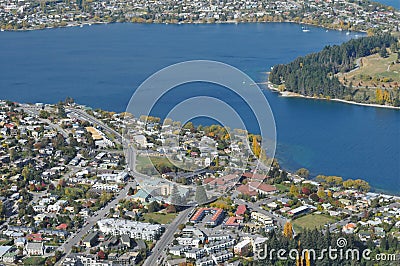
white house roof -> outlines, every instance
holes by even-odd
[[[0,258],[4,256],[3,255],[9,251],[12,247],[13,246],[0,246]]]

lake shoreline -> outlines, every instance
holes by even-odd
[[[2,76],[3,97],[18,102],[32,102],[55,103],[68,96],[89,107],[120,112],[125,111],[127,102],[136,88],[153,73],[171,64],[195,58],[211,59],[229,64],[243,71],[252,78],[255,83],[265,82],[270,66],[291,61],[301,55],[319,51],[326,45],[338,45],[354,37],[338,31],[327,31],[320,28],[312,28],[310,33],[303,33],[299,25],[291,23],[255,23],[243,25],[228,24],[220,25],[150,25],[127,23],[116,23],[111,25],[75,27],[18,34],[0,34],[4,40],[1,44],[3,69]],[[314,173],[322,173],[366,180],[374,187],[386,189],[393,193],[396,186],[398,149],[392,148],[398,137],[397,128],[390,125],[399,124],[399,112],[383,111],[376,117],[378,109],[366,108],[356,108],[343,104],[334,104],[322,101],[288,100],[267,89],[264,93],[268,100],[277,122],[278,141],[277,156],[285,168],[295,170],[304,166]],[[154,115],[162,116],[180,102],[201,92],[225,101],[244,115],[252,111],[244,104],[237,105],[237,96],[214,90],[211,86],[194,84],[191,90],[177,88],[154,108]],[[248,119],[246,126],[250,132],[258,133],[259,127],[256,120]],[[255,44],[249,49],[243,49],[243,54],[237,51],[251,44]],[[341,138],[348,129],[352,132],[348,137]],[[380,175],[387,176],[384,181],[374,178]],[[315,140],[322,138],[324,145],[318,145]],[[376,118],[380,121],[371,125],[371,120]],[[372,144],[374,149],[363,149]],[[374,164],[386,166],[383,170]],[[233,45],[229,40],[238,38]],[[146,40],[150,46],[138,40]],[[210,39],[214,42],[203,42]],[[344,120],[340,119],[347,114]]]
[[[400,110],[400,107],[391,106],[385,105],[373,104],[354,102],[356,101],[350,101],[342,99],[335,98],[331,99],[324,98],[311,96],[308,96],[293,92],[287,91],[281,91],[273,86],[273,84],[268,81],[269,82],[263,83],[268,86],[266,87],[269,89],[280,94],[280,96],[285,97],[291,97],[302,98],[318,100],[333,101],[338,102],[355,105],[361,106],[372,107],[382,108]]]
[[[344,29],[309,23],[292,21],[293,20],[275,21],[261,21],[251,22],[253,21],[240,22],[232,20],[233,21],[227,21],[205,22],[200,21],[188,22],[163,22],[159,23],[155,22],[147,23],[149,22],[116,22],[94,21],[87,21],[83,23],[73,23],[66,25],[51,26],[42,28],[39,27],[35,28],[10,29],[2,29],[2,32],[26,32],[33,31],[50,29],[67,28],[71,28],[89,26],[95,25],[114,24],[159,24],[170,25],[168,24],[175,25],[200,25],[233,24],[254,24],[261,23],[259,24],[266,23],[288,23],[293,24],[310,26],[324,29],[329,30],[340,31],[344,31]],[[366,33],[366,30],[359,29],[355,30],[347,30],[354,33]]]

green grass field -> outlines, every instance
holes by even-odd
[[[150,157],[144,156],[138,156],[137,159],[137,168],[144,167],[144,168],[153,166],[154,165],[164,165],[168,166],[173,167],[173,165],[169,160],[167,157],[149,156]]]
[[[353,100],[357,102],[372,103],[376,103],[376,89],[383,89],[387,90],[391,93],[395,87],[396,89],[400,81],[400,63],[396,63],[397,57],[397,53],[391,53],[388,57],[382,58],[379,54],[375,54],[359,59],[360,68],[338,76],[340,82],[345,85],[348,86],[352,85]]]
[[[274,184],[274,185],[279,191],[280,192],[288,192],[290,188],[284,185],[280,184]]]
[[[150,157],[142,156],[138,156],[137,159],[137,164],[136,169],[138,172],[151,175],[152,174],[157,174],[163,171],[159,168],[170,168],[172,172],[174,170],[173,169],[177,167],[184,168],[184,166],[181,162],[175,160],[171,163],[170,159],[164,156],[148,156]],[[187,167],[188,167],[188,165],[184,165]]]
[[[149,222],[150,218],[151,219],[161,224],[168,224],[170,223],[176,218],[177,214],[173,213],[167,213],[169,214],[161,213],[146,213],[142,215],[144,216],[145,222]]]
[[[348,84],[351,80],[354,87],[361,87],[363,88],[367,86],[371,88],[376,87],[380,87],[383,85],[387,88],[396,87],[400,80],[400,63],[395,63],[398,55],[395,53],[391,53],[387,58],[382,58],[379,54],[375,54],[370,56],[364,57],[360,59],[360,68],[356,70],[347,73],[338,78],[343,83],[343,76],[345,77]],[[384,81],[383,78],[391,79],[391,81]]]
[[[137,167],[143,167],[151,165],[151,162],[148,157],[142,156],[137,156]]]
[[[38,257],[34,256],[36,257],[28,257],[23,261],[23,265],[35,266],[44,265],[46,260],[46,258],[37,256]]]
[[[319,214],[308,214],[310,215],[303,216],[297,219],[296,219],[292,222],[293,226],[296,231],[301,231],[305,229],[310,229],[323,227],[325,224],[332,223],[336,221],[334,218],[325,215]]]
[[[167,158],[161,157],[151,157],[143,156],[139,156],[138,155],[137,160],[136,170],[141,173],[151,175],[157,174],[156,168],[154,167],[154,163],[159,162],[165,162],[166,164],[169,163]]]

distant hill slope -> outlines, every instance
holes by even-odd
[[[382,35],[366,37],[351,40],[341,45],[327,46],[320,52],[307,55],[303,57],[299,57],[293,61],[287,64],[281,64],[274,66],[269,75],[269,80],[272,84],[277,85],[281,91],[287,91],[297,93],[306,96],[326,98],[334,98],[365,103],[383,104],[396,106],[400,106],[399,91],[399,85],[391,75],[391,73],[387,73],[383,76],[378,73],[384,63],[390,64],[395,77],[395,72],[399,65],[398,53],[400,52],[400,46],[397,38],[389,34],[382,34]],[[366,75],[372,79],[378,80],[381,82],[374,82],[375,86],[369,86],[357,80],[362,78],[366,79]],[[372,56],[382,59],[373,61],[363,57]],[[367,62],[376,64],[376,66],[365,67]],[[386,87],[384,82],[389,82]],[[361,67],[357,65],[361,63]]]

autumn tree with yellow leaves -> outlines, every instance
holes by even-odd
[[[389,103],[391,102],[391,99],[390,94],[388,90],[376,89],[376,102],[379,104],[385,104],[386,102]]]
[[[260,157],[261,149],[261,147],[257,140],[256,136],[254,135],[253,134],[252,141],[252,150],[255,156],[258,158]]]
[[[301,252],[301,246],[300,248],[301,244],[300,246],[301,241],[299,239],[298,242],[298,254],[296,258],[296,266],[303,266],[304,262],[303,264],[303,257],[300,255],[302,255]]]
[[[305,263],[306,261],[305,266],[311,266],[310,255],[308,251],[306,251],[304,255],[305,255]]]
[[[297,196],[299,193],[299,189],[296,185],[292,184],[290,188],[289,193],[294,196]]]
[[[283,233],[284,236],[290,239],[294,238],[293,237],[293,227],[290,221],[287,221],[284,226]]]
[[[318,197],[322,199],[326,197],[326,194],[323,187],[319,187],[318,192],[317,193]]]

